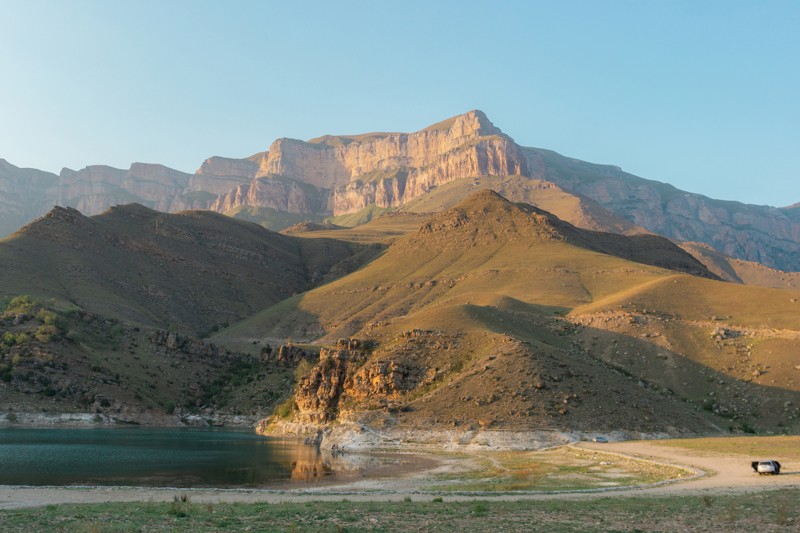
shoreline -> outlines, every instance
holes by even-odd
[[[800,461],[786,461],[786,473],[779,476],[757,476],[752,473],[742,456],[728,454],[706,455],[682,449],[671,449],[652,441],[632,441],[606,444],[581,443],[573,446],[578,449],[618,455],[638,461],[656,462],[690,471],[694,474],[686,478],[629,486],[566,490],[534,491],[457,491],[425,490],[421,481],[446,470],[464,459],[442,452],[427,457],[430,462],[420,468],[403,469],[366,478],[322,485],[307,485],[295,488],[201,488],[101,486],[92,487],[76,486],[53,487],[45,486],[0,485],[0,510],[67,504],[129,502],[169,502],[185,495],[194,503],[278,503],[322,501],[340,501],[344,498],[351,501],[430,501],[431,497],[442,497],[449,501],[500,500],[508,501],[560,499],[590,499],[608,497],[655,497],[677,495],[709,495],[732,494],[800,487]],[[467,457],[477,457],[482,454],[465,452]],[[390,451],[373,451],[381,455],[394,453]],[[407,455],[419,455],[411,450]]]
[[[50,413],[39,412],[12,411],[8,412],[0,412],[0,428],[96,428],[122,427],[161,428],[246,428],[255,429],[257,423],[264,417],[245,415],[229,415],[225,414],[203,415],[167,415],[161,416],[147,415],[140,418],[120,414],[112,415],[100,413],[82,412]]]

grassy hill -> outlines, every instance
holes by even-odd
[[[649,233],[648,231],[611,212],[592,200],[572,194],[551,182],[517,175],[509,176],[481,176],[456,180],[442,185],[403,207],[401,211],[414,212],[439,212],[453,207],[476,191],[493,190],[510,201],[529,204],[551,213],[560,219],[580,228],[631,235]]]
[[[102,215],[87,217],[72,209],[56,208],[47,215],[0,242],[0,297],[27,294],[103,315],[144,325],[201,335],[245,317],[261,309],[357,267],[376,251],[356,244],[326,239],[309,240],[280,235],[253,224],[214,213],[195,211],[176,214],[165,214],[134,204],[110,209]]]
[[[396,238],[383,255],[354,273],[273,306],[217,334],[216,341],[241,348],[252,342],[273,342],[288,338],[330,347],[309,377],[299,382],[290,419],[314,423],[352,417],[383,427],[425,427],[570,428],[578,430],[623,429],[636,432],[797,431],[800,389],[790,350],[800,336],[800,293],[725,283],[667,240],[647,234],[628,237],[581,230],[532,207],[513,204],[492,193],[476,193],[450,210],[434,216],[411,235]],[[350,349],[337,338],[362,338],[370,348]],[[319,396],[325,382],[326,397]]]
[[[713,272],[727,281],[776,288],[790,288],[795,289],[800,288],[800,272],[785,272],[768,267],[759,263],[733,258],[716,250],[709,245],[702,243],[686,242],[680,244],[681,248],[692,254]]]

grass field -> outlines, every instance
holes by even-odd
[[[800,490],[793,489],[743,495],[666,497],[660,498],[601,498],[586,500],[493,501],[489,500],[449,501],[447,497],[432,497],[424,501],[380,502],[331,502],[232,504],[194,503],[189,496],[183,501],[178,495],[173,502],[151,503],[117,503],[49,506],[32,509],[0,511],[0,530],[9,532],[56,531],[230,531],[321,532],[368,531],[432,531],[449,532],[550,531],[793,531],[800,523],[800,512],[796,504],[800,499]]]

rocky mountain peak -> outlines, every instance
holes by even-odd
[[[151,218],[163,214],[138,203],[131,203],[112,206],[101,214],[104,215],[110,215],[118,217],[139,218]]]
[[[431,125],[422,131],[447,131],[451,136],[456,137],[489,136],[494,135],[504,135],[502,131],[493,124],[488,118],[485,113],[479,110],[472,110],[466,113],[452,117],[441,122]]]
[[[87,235],[91,238],[95,235],[93,230],[96,225],[94,221],[76,209],[69,207],[55,206],[46,214],[20,229],[15,235],[26,235],[36,237],[55,242],[72,242],[72,237],[66,239],[64,235],[81,234],[85,239]],[[77,250],[83,246],[76,246]]]
[[[54,206],[43,218],[74,224],[86,218],[76,209],[70,207]]]

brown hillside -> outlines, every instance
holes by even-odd
[[[703,243],[687,242],[680,244],[680,247],[698,259],[711,271],[724,280],[744,284],[778,288],[800,288],[800,272],[786,272],[774,269],[758,263],[734,258],[719,252],[709,245]]]
[[[719,278],[693,257],[663,237],[647,234],[630,236],[580,229],[559,219],[551,214],[529,205],[511,203],[493,191],[482,191],[473,194],[455,207],[435,217],[421,228],[418,233],[408,244],[413,247],[421,244],[421,240],[431,240],[442,247],[479,246],[499,240],[511,240],[521,238],[549,241],[560,241],[580,247],[633,261],[718,280]],[[456,229],[463,239],[453,238]]]
[[[0,242],[1,284],[3,295],[29,294],[38,297],[56,299],[102,315],[195,334],[206,332],[245,317],[256,311],[360,265],[356,255],[365,252],[362,246],[326,239],[297,239],[268,231],[256,225],[209,212],[193,211],[172,215],[160,213],[139,205],[113,207],[102,215],[87,218],[74,209],[55,208],[47,215]]]
[[[596,202],[573,194],[548,181],[535,179],[519,175],[509,176],[479,176],[460,179],[439,185],[420,198],[402,207],[400,211],[421,212],[437,212],[452,208],[467,197],[478,191],[488,189],[493,190],[511,202],[530,204],[550,213],[575,226],[586,229],[631,235],[649,233],[643,228],[638,226],[602,207]]]
[[[744,295],[742,286],[715,281],[702,269],[706,277],[689,276],[627,259],[654,249],[649,241],[578,230],[535,208],[513,204],[492,193],[483,192],[432,218],[413,235],[396,240],[383,255],[357,272],[281,303],[219,334],[215,340],[235,347],[290,338],[325,346],[318,366],[297,384],[292,421],[315,424],[352,419],[386,428],[449,428],[459,431],[484,427],[514,429],[546,428],[584,431],[621,429],[633,432],[699,433],[797,426],[783,403],[800,401],[797,385],[785,380],[772,388],[739,372],[733,376],[713,359],[716,351],[737,349],[713,338],[710,319],[685,315],[697,300],[712,302],[717,291],[726,296],[710,307],[721,318],[723,309],[744,311],[737,297],[756,302],[776,297],[759,287]],[[769,350],[751,350],[742,369],[762,368],[771,350],[786,364],[785,344],[800,328],[797,308],[784,307],[775,315],[761,313],[755,305],[746,323],[760,320],[769,327],[757,329]],[[655,285],[666,288],[663,296],[634,306],[664,320],[665,330],[636,330],[629,299]],[[737,406],[706,401],[710,392],[723,399],[722,389],[731,389],[742,402]],[[782,406],[775,416],[764,416],[761,405]],[[679,267],[686,256],[681,250],[673,254]],[[362,339],[355,343],[335,340],[347,337]]]

